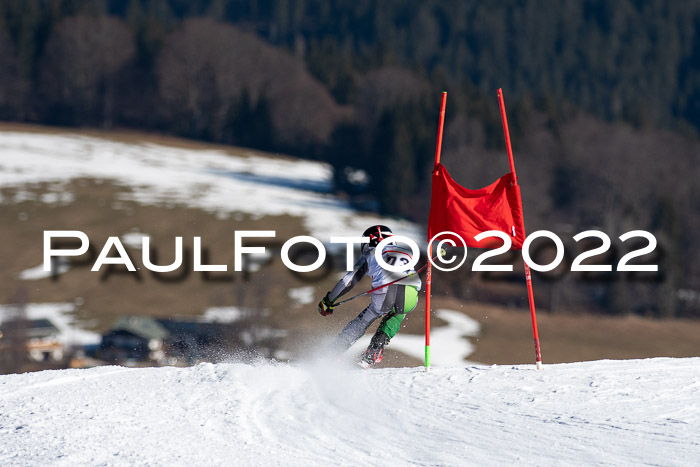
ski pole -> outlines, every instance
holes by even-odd
[[[425,270],[430,262],[428,262],[418,270],[409,274],[405,276],[390,282],[361,293],[349,298],[333,304],[333,307],[335,307],[353,300],[362,296],[367,295],[375,291],[383,288],[405,279],[412,277],[419,274],[424,270]],[[445,252],[442,250],[430,260],[435,260],[439,256],[444,256]]]

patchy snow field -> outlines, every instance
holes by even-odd
[[[71,303],[30,303],[23,306],[27,319],[49,319],[58,330],[57,339],[65,345],[91,345],[98,344],[101,340],[100,334],[82,329],[83,323],[77,322],[74,316],[75,304]],[[4,319],[8,319],[15,316],[17,312],[17,305],[0,305],[0,325]]]
[[[331,195],[332,173],[329,164],[295,159],[267,158],[242,150],[239,156],[217,150],[187,149],[149,143],[126,143],[85,136],[14,132],[0,132],[0,187],[19,187],[33,183],[48,183],[51,192],[43,195],[36,202],[70,204],[74,198],[67,190],[67,181],[78,178],[92,178],[106,180],[133,189],[130,194],[122,196],[122,200],[132,200],[146,205],[185,206],[236,219],[236,214],[245,214],[257,218],[268,215],[290,215],[302,218],[308,233],[327,244],[331,236],[359,235],[371,224],[388,223],[398,232],[422,243],[426,232],[408,221],[358,214],[347,202]],[[32,198],[30,192],[19,191],[12,200],[0,198],[0,202],[17,202]]]
[[[546,365],[542,372],[531,366],[459,366],[436,368],[428,374],[421,368],[359,370],[312,365],[264,364],[204,364],[189,368],[145,368],[100,367],[88,370],[67,370],[0,376],[0,465],[265,465],[317,466],[340,465],[616,465],[697,465],[700,460],[700,358],[657,359]]]
[[[236,218],[242,214],[256,218],[268,215],[286,214],[302,218],[309,233],[327,244],[331,236],[359,236],[369,225],[380,223],[392,225],[394,232],[411,237],[420,244],[425,244],[425,233],[416,225],[403,220],[382,218],[358,213],[347,202],[331,195],[332,175],[329,164],[294,159],[266,158],[244,150],[237,156],[217,150],[186,149],[148,143],[127,143],[86,136],[0,131],[0,187],[12,187],[20,189],[10,198],[0,198],[1,203],[13,203],[29,200],[50,204],[70,205],[74,198],[68,183],[77,177],[107,180],[131,190],[121,198],[149,205],[179,205],[215,213],[222,217]],[[438,310],[438,316],[445,319],[449,325],[434,328],[432,355],[433,365],[460,364],[474,349],[466,338],[478,334],[478,324],[460,313]],[[422,360],[424,351],[424,337],[400,333],[392,342],[392,348]],[[314,287],[301,287],[288,290],[290,300],[299,305],[312,305],[316,300]],[[83,336],[77,327],[66,328],[70,311],[44,316],[54,319],[77,344]],[[150,235],[136,228],[129,232],[115,232],[128,247],[140,249],[142,238]],[[205,319],[231,320],[240,319],[240,310],[232,309],[205,310]],[[43,264],[19,272],[18,277],[23,280],[40,280],[51,276],[52,272],[43,272]],[[249,255],[247,268],[255,273],[270,256],[266,254]],[[35,183],[47,183],[49,192],[39,196],[22,188]],[[63,274],[69,269],[65,261],[59,261],[53,274]],[[366,348],[371,337],[365,337],[356,345]],[[84,342],[99,342],[99,335],[93,335]],[[345,245],[334,244],[339,251],[345,251]],[[43,311],[56,308],[48,303]]]

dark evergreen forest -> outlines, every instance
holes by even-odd
[[[538,0],[477,1],[149,0],[1,0],[0,5],[0,119],[74,127],[133,128],[286,153],[326,161],[333,165],[336,190],[362,207],[426,222],[440,92],[449,92],[443,160],[459,183],[471,188],[485,186],[508,170],[496,95],[498,87],[504,90],[523,196],[527,230],[551,229],[566,237],[594,227],[615,238],[632,229],[647,229],[658,237],[662,272],[654,277],[568,279],[548,285],[550,306],[663,316],[700,316],[700,243],[694,234],[700,230],[700,143],[700,2],[568,0],[557,2]],[[456,280],[452,292],[463,293]]]

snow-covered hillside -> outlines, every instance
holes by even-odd
[[[177,206],[209,212],[234,221],[231,226],[243,230],[251,229],[246,219],[285,215],[301,219],[302,230],[293,234],[309,233],[326,244],[332,236],[358,236],[369,226],[378,223],[391,225],[395,232],[425,244],[425,228],[402,219],[388,218],[357,211],[348,201],[332,194],[332,169],[325,163],[282,157],[265,157],[256,152],[240,148],[225,150],[179,147],[137,141],[127,142],[70,133],[59,134],[36,132],[0,131],[0,190],[0,204],[11,205],[25,202],[55,206],[70,206],[76,203],[76,181],[85,178],[108,182],[122,188],[103,205],[109,211],[127,210],[130,202],[151,206]],[[446,325],[434,327],[433,364],[437,366],[463,363],[475,348],[467,339],[478,334],[479,324],[461,313],[439,309],[434,312]],[[99,343],[99,335],[79,329],[86,324],[76,318],[77,303],[84,303],[83,290],[75,290],[75,295],[59,303],[29,303],[27,312],[30,319],[48,318],[61,327],[63,343],[70,344]],[[424,357],[424,335],[402,333],[392,343],[392,348],[419,360]],[[53,273],[42,270],[40,245],[37,241],[34,265],[27,264],[12,273],[22,281],[44,281]],[[141,249],[141,237],[150,237],[151,224],[133,223],[132,230],[125,233],[123,229],[107,232],[111,236],[119,235],[126,247]],[[313,309],[322,291],[309,286],[303,289],[289,289],[290,299]],[[168,305],[166,301],[148,306],[130,300],[128,293],[118,298],[124,309],[138,309],[151,314],[161,313]],[[110,301],[92,295],[84,309],[83,318]],[[27,212],[21,212],[9,220],[11,229],[21,230],[27,218]],[[59,260],[54,274],[71,274],[71,268],[67,262]],[[270,255],[258,255],[260,265],[252,259],[248,269],[253,273]],[[370,343],[368,336],[357,343],[357,354]],[[0,324],[12,308],[0,306]],[[336,248],[344,253],[345,245],[326,245],[329,250]],[[33,298],[41,294],[41,285],[32,288]],[[83,230],[85,225],[79,223],[65,228]],[[207,237],[207,229],[199,228],[194,233]],[[46,230],[56,228],[47,221]],[[174,228],[173,234],[182,234]]]
[[[700,358],[593,362],[545,366],[542,372],[531,366],[462,366],[438,368],[427,374],[420,368],[361,370],[285,364],[203,364],[190,368],[162,368],[136,369],[109,367],[0,376],[0,465],[320,465],[698,465],[700,457]]]
[[[0,131],[0,187],[21,187],[34,183],[48,183],[50,191],[35,200],[31,192],[19,191],[12,200],[4,200],[0,195],[0,203],[30,200],[47,203],[70,204],[74,199],[66,183],[77,178],[92,178],[109,181],[132,189],[131,193],[121,195],[121,199],[149,205],[180,205],[215,213],[220,216],[237,218],[240,213],[257,218],[267,215],[289,215],[302,218],[309,233],[325,243],[333,236],[358,235],[374,223],[390,223],[396,231],[422,242],[425,232],[414,224],[400,219],[385,219],[372,215],[361,215],[346,202],[330,194],[332,186],[332,171],[328,164],[295,159],[262,157],[251,151],[241,150],[234,154],[219,150],[187,149],[149,143],[129,143],[71,134],[50,134]],[[120,204],[114,203],[111,208],[118,209]]]

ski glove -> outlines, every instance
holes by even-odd
[[[319,302],[318,307],[318,312],[323,316],[327,316],[332,314],[333,312],[333,302],[328,298],[328,294]]]

